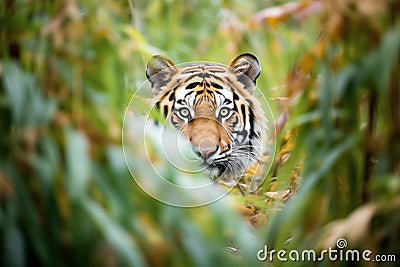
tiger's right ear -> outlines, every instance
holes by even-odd
[[[253,55],[249,53],[245,53],[240,55],[233,60],[230,66],[235,70],[240,73],[244,74],[249,78],[250,78],[254,85],[256,84],[256,81],[260,74],[261,70],[261,68],[258,59]]]
[[[173,62],[169,59],[165,57],[158,55],[154,55],[149,61],[147,65],[146,74],[147,77],[151,83],[153,94],[155,96],[160,93],[164,86],[168,83],[172,76],[176,74],[177,68]]]

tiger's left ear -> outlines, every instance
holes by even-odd
[[[152,90],[154,96],[158,95],[168,83],[171,79],[173,75],[175,75],[178,69],[173,62],[169,59],[163,56],[155,55],[149,61],[146,70],[146,75],[151,83]]]
[[[254,84],[255,86],[256,80],[259,76],[261,71],[261,68],[258,59],[253,55],[249,53],[245,53],[240,55],[234,59],[230,65],[232,68],[238,72],[245,74]]]

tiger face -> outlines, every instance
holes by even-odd
[[[194,63],[180,67],[176,66],[171,60],[161,56],[153,56],[148,63],[146,74],[151,84],[154,97],[154,104],[180,133],[192,144],[194,150],[202,160],[205,167],[205,172],[212,178],[222,177],[229,179],[240,177],[247,168],[258,161],[261,156],[266,120],[259,103],[253,94],[261,68],[256,57],[250,54],[242,54],[233,60],[230,66],[212,63]]]

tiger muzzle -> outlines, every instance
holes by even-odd
[[[219,149],[220,153],[226,151],[229,147],[229,137],[226,131],[222,125],[217,121],[210,118],[195,118],[187,124],[185,126],[182,130],[183,134],[192,144],[194,149],[205,162],[209,163],[210,159],[216,156]]]
[[[202,139],[198,145],[195,145],[195,149],[196,151],[203,160],[207,160],[209,158],[213,155],[214,155],[218,148],[217,146],[212,139],[208,138],[204,138],[206,139]]]

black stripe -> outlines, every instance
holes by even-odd
[[[184,97],[185,101],[187,98],[187,96],[193,93],[193,91],[189,91],[191,92],[186,93]]]
[[[224,101],[224,104],[228,105],[232,103],[232,101],[226,98]]]
[[[167,117],[168,113],[168,106],[166,105],[164,105],[163,110],[164,116]]]
[[[254,135],[254,114],[252,110],[252,109],[249,108],[249,114],[248,114],[250,126],[249,139],[252,139]],[[243,103],[241,106],[241,111],[243,115],[244,120],[244,124],[243,131],[246,132],[248,132],[245,130],[246,126],[246,107]]]
[[[238,101],[240,99],[238,95],[239,94],[236,94],[233,90],[233,99],[234,101]]]
[[[249,108],[249,114],[250,128],[249,139],[251,140],[254,136],[255,135],[254,130],[254,121],[255,117],[253,112],[251,108]]]
[[[206,93],[207,93],[211,95],[212,95],[213,91],[207,89],[206,91],[205,89]]]
[[[211,85],[216,88],[218,89],[222,89],[224,88],[220,85],[216,83],[211,82]]]
[[[226,99],[225,95],[221,92],[217,90],[216,89],[215,93],[220,95],[224,97]]]
[[[244,104],[242,104],[240,108],[241,110],[242,116],[244,119],[246,118],[246,108]],[[245,120],[244,121],[244,126],[246,124],[246,120]]]
[[[174,101],[175,99],[175,91],[172,91],[169,96],[169,101]]]
[[[198,82],[195,82],[191,83],[184,88],[188,90],[191,89],[192,89],[200,85],[200,83]]]
[[[222,69],[210,69],[206,70],[209,71],[213,73],[226,73],[226,70]]]

